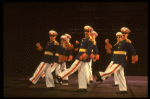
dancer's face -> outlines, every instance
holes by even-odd
[[[107,40],[106,38],[105,43],[108,44],[109,42],[108,38]]]
[[[50,39],[50,41],[55,41],[56,36],[54,35],[49,35]]]
[[[89,37],[90,33],[90,31],[84,31],[85,35],[85,37]]]
[[[121,41],[123,36],[119,36],[121,35],[117,36],[116,35],[117,41]]]
[[[61,45],[65,44],[66,42],[66,40],[62,39],[61,40]]]

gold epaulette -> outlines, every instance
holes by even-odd
[[[95,39],[91,37],[90,36],[89,41],[90,41],[94,43]]]
[[[71,45],[70,41],[68,44],[69,45]]]
[[[93,44],[96,45],[96,41],[95,40]]]
[[[60,44],[56,41],[54,41],[54,45],[58,45]]]
[[[130,39],[126,39],[127,44],[128,43],[132,43]]]

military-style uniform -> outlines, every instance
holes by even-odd
[[[46,76],[45,78],[46,80],[46,87],[55,87],[53,79],[48,79],[51,78],[52,78],[52,76],[51,72],[49,72],[51,66],[54,58],[56,58],[58,57],[54,55],[57,54],[57,50],[59,46],[59,44],[56,40],[54,41],[48,42],[46,45],[46,46],[43,58],[42,57],[41,62],[37,68],[33,75],[29,80],[30,81],[34,84],[36,84],[43,72],[45,72]],[[50,35],[55,35],[56,37],[57,33],[57,32],[52,30],[50,31],[49,32]],[[42,47],[40,46],[40,47],[36,49],[41,50]]]
[[[93,59],[91,55],[90,60],[90,61],[88,65],[88,69],[89,73],[86,74],[90,76],[87,76],[88,85],[89,84],[93,82],[93,78],[92,67],[92,61],[95,57],[96,60],[99,60],[99,53],[97,48],[96,41],[94,41],[93,45],[92,49],[93,47],[91,54],[95,55],[94,56],[94,57]]]
[[[66,63],[64,62],[68,60],[68,52],[67,47],[64,43],[63,45],[59,45],[56,51],[55,58],[54,56],[53,62],[51,66],[51,71],[52,73],[55,69],[55,73],[56,77],[61,71],[61,68],[62,64]],[[65,39],[67,38],[63,35],[62,34],[61,39]],[[43,72],[42,77],[44,77],[45,73],[44,74]],[[54,82],[59,83],[57,79],[56,80],[56,81]]]
[[[96,73],[96,77],[101,81],[103,81],[106,77],[110,77],[108,76],[116,71],[117,75],[119,80],[118,79],[119,86],[119,90],[122,91],[127,91],[126,80],[125,81],[124,70],[124,66],[127,66],[126,55],[128,51],[129,48],[129,50],[132,54],[132,62],[134,62],[138,61],[138,55],[136,55],[136,51],[133,46],[131,42],[131,41],[124,39],[126,40],[123,40],[116,44],[117,45],[113,47],[112,50],[115,49],[115,51],[113,53],[114,57],[114,61],[111,67],[112,68],[109,68],[106,72],[102,72],[100,71],[98,75]]]
[[[73,56],[72,56],[72,50],[69,50],[67,49],[68,52],[68,55],[67,56],[68,56],[68,60],[62,63],[61,63],[60,70],[61,72],[63,71],[66,70],[66,64],[68,64],[69,61],[71,61],[73,59]],[[71,38],[71,36],[69,34],[65,34],[67,43],[66,44],[67,47],[71,45],[71,43],[69,42]],[[63,79],[63,82],[65,82],[63,84],[65,83],[65,86],[67,84],[68,81],[68,77],[67,77]],[[70,60],[68,61],[68,60]]]
[[[111,52],[110,53],[111,50],[110,50],[112,47],[112,45],[109,43],[105,45],[105,48],[108,50],[105,52],[110,54]],[[114,54],[111,59],[111,61],[107,68],[106,67],[105,73],[108,69],[109,71],[109,67],[110,69],[113,64],[114,60],[114,57],[115,59]],[[114,72],[114,78],[115,86],[119,85],[118,84],[118,77],[116,72]],[[122,36],[122,33],[121,32],[117,32],[116,34],[116,38],[118,36]],[[120,43],[119,42],[117,39],[117,43],[113,46],[116,46],[116,44]],[[114,49],[112,50],[114,51],[116,50]],[[110,73],[109,78],[111,75]],[[112,51],[112,53],[113,53],[113,52]]]
[[[68,56],[67,54],[69,61],[63,62],[60,67],[61,72],[66,70],[66,64],[69,64],[66,62],[72,61],[73,57],[72,52],[72,50],[67,50],[68,52]],[[67,83],[68,81],[68,75],[67,77],[62,80]],[[67,43],[67,47],[69,45],[71,45],[71,43]]]
[[[68,59],[68,52],[67,47],[60,45],[59,52],[60,50],[59,55],[59,59],[53,62],[55,62],[55,63],[53,67],[52,66],[51,71],[52,73],[55,69],[55,74],[57,77],[59,73],[61,73],[62,68],[61,70],[62,67],[60,67],[64,65],[64,64]],[[57,79],[56,78],[56,83],[59,83]],[[62,83],[61,81],[60,83]]]
[[[95,39],[98,35],[96,31],[92,31],[91,34],[92,37],[94,35],[95,36],[93,44],[92,51],[90,57],[90,61],[88,65],[89,69],[89,78],[87,78],[88,80],[88,84],[89,84],[93,82],[93,78],[92,67],[92,60],[94,59],[99,60],[99,54],[97,46]]]
[[[122,27],[120,30],[121,32],[129,35],[130,31],[127,27]],[[114,86],[118,85],[118,80],[119,80],[116,72],[114,72],[114,81],[115,85]],[[131,42],[131,40],[127,39],[127,35],[125,39],[126,39],[126,40]],[[127,60],[127,53],[126,55],[126,62]],[[112,61],[113,63],[113,58]]]
[[[61,73],[60,73],[58,78],[59,80],[63,79],[68,76],[69,76],[75,72],[77,69],[78,71],[78,75],[79,89],[83,89],[87,90],[87,83],[86,76],[87,76],[85,72],[85,69],[87,69],[88,62],[90,61],[90,57],[93,44],[93,39],[92,39],[88,37],[87,38],[83,38],[80,43],[79,43],[75,45],[74,44],[74,48],[78,48],[79,46],[79,52],[75,58],[75,60],[73,64],[72,64],[70,68],[67,69]],[[85,26],[84,29],[88,29],[86,30],[93,31],[89,29],[93,29],[91,27],[87,26]]]

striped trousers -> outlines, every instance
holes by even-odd
[[[50,67],[51,68],[51,72],[53,72],[55,69],[55,74],[57,75],[61,72],[60,68],[61,70],[61,64],[54,62],[53,62]],[[45,72],[43,72],[41,76],[43,79],[45,76]]]
[[[43,72],[45,72],[46,88],[47,87],[55,87],[53,77],[51,73],[51,68],[50,68],[52,64],[53,63],[50,64],[45,62],[41,62],[35,71],[32,77],[28,79],[33,83],[36,84]]]
[[[105,80],[106,77],[110,77],[110,75],[114,73],[115,71],[118,78],[119,90],[122,91],[127,91],[126,80],[124,74],[124,69],[122,65],[118,64],[112,64],[110,68],[108,68],[105,72],[101,72],[101,70],[99,73],[102,79]]]
[[[52,73],[57,67],[59,67],[60,64],[58,63],[52,62],[54,63],[48,64],[50,63],[41,62],[37,68],[33,75],[29,80],[33,83],[36,84],[39,79],[41,75],[45,75],[46,85],[46,87],[55,87],[54,81]],[[56,74],[58,75],[60,73],[58,70]]]
[[[115,85],[118,85],[118,77],[116,71],[114,73],[114,81]],[[114,61],[111,61],[107,68],[106,67],[105,73],[110,67],[111,69],[111,65],[112,66]],[[110,74],[109,78],[111,76]]]
[[[91,58],[88,66],[89,66],[89,81],[93,81],[93,77],[92,68],[92,60]]]
[[[61,72],[65,70],[66,70],[66,62],[61,63],[61,64],[53,62],[53,64],[51,66],[51,71],[52,73],[55,69],[55,75],[57,75]],[[43,72],[41,76],[42,78],[45,77],[45,72]],[[68,77],[67,77],[63,80],[68,80]],[[57,82],[58,82],[57,78],[56,81]]]
[[[87,76],[87,75],[85,71],[87,70],[88,72],[87,64],[88,66],[88,62],[84,62],[77,60],[73,61],[75,62],[69,67],[71,68],[68,68],[64,71],[59,74],[59,75],[63,80],[67,77],[74,73],[74,72],[78,70],[78,79],[79,89],[87,89],[87,78],[86,80]]]

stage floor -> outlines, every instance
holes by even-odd
[[[101,83],[102,82],[96,82],[95,79],[95,75],[94,77],[94,81],[88,87],[87,92],[76,92],[78,89],[78,75],[79,74],[75,73],[70,76],[69,77],[68,85],[64,85],[64,83],[55,85],[56,87],[55,91],[48,90],[46,89],[45,78],[43,79],[39,79],[38,83],[36,85],[28,87],[27,84],[24,83],[24,78],[22,77],[4,77],[3,82],[3,97],[6,98],[148,98],[148,77],[146,76],[126,76],[128,93],[126,94],[117,94],[115,93],[119,91],[119,87],[115,87],[111,86],[114,84],[114,77],[112,76],[106,80]]]

